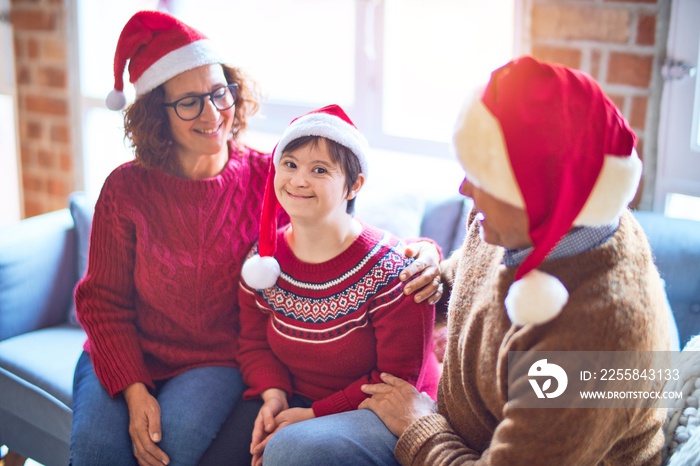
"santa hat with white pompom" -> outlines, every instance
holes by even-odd
[[[642,166],[634,148],[636,136],[615,106],[590,76],[580,71],[538,61],[525,55],[492,72],[490,80],[480,97],[468,103],[458,118],[454,136],[454,147],[469,181],[498,199],[525,210],[529,221],[529,235],[533,245],[532,250],[518,268],[504,303],[509,317],[515,325],[541,324],[556,318],[568,301],[568,292],[558,278],[536,269],[572,226],[599,226],[616,224],[635,194],[641,175]]]
[[[122,110],[126,104],[123,75],[128,61],[129,79],[135,88],[137,98],[149,92],[180,73],[205,65],[223,63],[222,57],[205,35],[166,13],[155,11],[141,11],[134,14],[123,28],[118,41],[114,59],[114,88],[106,98],[107,107],[112,110]]]
[[[368,173],[367,156],[369,149],[368,142],[340,106],[332,104],[310,112],[294,119],[283,133],[280,140],[274,149],[263,200],[258,247],[258,253],[246,260],[241,273],[243,280],[251,287],[258,290],[268,288],[274,285],[281,272],[280,267],[275,258],[277,233],[277,210],[279,205],[274,188],[275,166],[279,164],[284,150],[293,141],[304,136],[318,136],[331,140],[349,149],[357,157],[362,172],[366,178]]]

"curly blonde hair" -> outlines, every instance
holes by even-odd
[[[133,149],[137,163],[147,168],[160,168],[172,173],[177,173],[179,169],[178,161],[174,155],[173,139],[167,114],[164,106],[165,96],[163,85],[161,85],[135,100],[124,112],[124,122],[125,138]],[[240,69],[221,64],[228,84],[236,83],[238,87],[231,135],[231,139],[235,141],[246,128],[248,123],[248,118],[253,116],[259,108],[259,91],[256,83],[249,78]]]

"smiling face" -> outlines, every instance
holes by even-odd
[[[525,210],[504,202],[472,184],[465,178],[460,187],[460,193],[474,200],[474,208],[477,212],[477,218],[480,223],[480,235],[482,240],[490,244],[504,247],[510,249],[522,249],[532,246],[532,242],[529,236],[529,220]]]
[[[173,108],[166,108],[174,141],[177,146],[175,151],[181,162],[194,157],[222,155],[227,153],[227,141],[230,136],[234,118],[235,106],[227,110],[218,111],[207,97],[201,115],[192,121],[184,121],[178,117]],[[173,102],[186,96],[199,95],[208,93],[227,84],[221,65],[215,64],[199,67],[182,73],[164,83],[165,102]]]
[[[318,138],[292,150],[284,150],[276,169],[274,184],[278,200],[293,221],[332,221],[350,217],[346,210],[347,201],[356,196],[364,181],[364,175],[359,174],[356,182],[348,189],[346,177],[340,164],[333,160],[327,142],[324,138]]]

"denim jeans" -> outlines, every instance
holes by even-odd
[[[250,452],[250,447],[255,420],[263,403],[261,398],[250,400],[243,400],[238,403],[225,421],[216,437],[200,460],[199,466],[250,466],[252,459]],[[288,402],[290,407],[310,408],[312,403],[309,399],[295,394]]]
[[[240,371],[235,368],[216,366],[191,369],[159,384],[154,394],[160,406],[161,416],[162,439],[158,445],[170,458],[170,466],[182,465],[189,466],[195,465],[217,433],[220,427],[242,394],[244,387]],[[71,438],[71,462],[72,466],[127,465],[133,466],[137,463],[132,451],[132,442],[128,431],[129,421],[128,407],[122,395],[112,398],[98,380],[88,353],[83,353],[77,364],[74,379],[73,406],[73,426]]]
[[[371,410],[360,409],[299,422],[283,428],[272,437],[266,447],[263,456],[263,466],[317,466],[323,464],[338,466],[399,465],[394,456],[394,449],[398,440]]]

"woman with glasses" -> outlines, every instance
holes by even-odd
[[[135,159],[115,169],[105,182],[94,211],[87,272],[77,286],[75,295],[77,315],[89,338],[75,371],[71,449],[72,465],[115,465],[196,464],[245,390],[236,359],[238,344],[238,314],[237,293],[242,262],[258,236],[260,212],[270,157],[245,146],[238,139],[258,105],[255,87],[239,70],[225,65],[207,37],[167,14],[145,10],[134,15],[124,27],[115,52],[115,85],[106,102],[113,111],[125,107],[123,73],[128,63],[130,82],[135,86],[136,100],[124,111],[125,134],[134,149]],[[415,298],[436,301],[442,293],[434,281],[438,266],[429,266],[412,284],[412,291],[425,286]],[[421,263],[438,263],[436,248],[425,247]],[[240,450],[249,464],[250,429],[246,434],[248,441]],[[410,275],[423,268],[413,264],[404,271]]]

